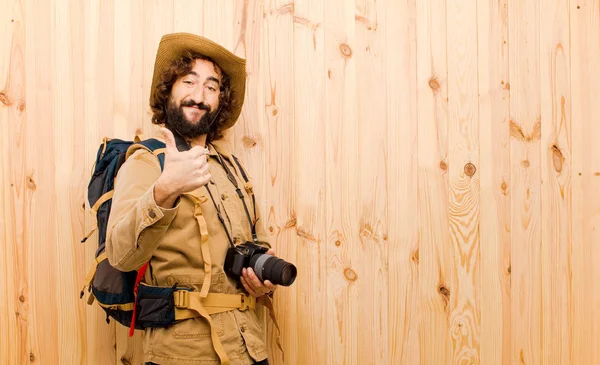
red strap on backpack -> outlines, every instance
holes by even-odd
[[[138,289],[139,285],[139,284],[144,276],[149,263],[148,261],[146,264],[145,264],[138,270],[136,279],[135,284],[133,289],[135,298],[134,303],[132,318],[129,331],[129,337],[132,337],[134,333],[137,314]]]

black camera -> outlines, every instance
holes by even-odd
[[[246,242],[235,247],[230,247],[227,253],[225,261],[224,268],[227,274],[238,282],[244,268],[251,267],[262,282],[267,280],[276,285],[290,286],[296,280],[297,269],[293,264],[289,263],[284,260],[266,253],[268,249],[250,242]]]

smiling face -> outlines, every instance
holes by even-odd
[[[194,138],[209,133],[211,125],[215,122],[219,112],[219,97],[222,79],[220,70],[216,67],[214,63],[208,60],[198,58],[194,60],[193,66],[189,73],[183,75],[176,80],[172,87],[167,104],[166,113],[167,124],[178,132],[184,137],[189,138]]]

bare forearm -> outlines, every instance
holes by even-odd
[[[171,191],[173,190],[168,189],[168,185],[163,182],[159,179],[156,183],[154,187],[154,199],[157,205],[161,207],[166,209],[170,209],[174,207],[176,201],[179,195],[178,193]]]

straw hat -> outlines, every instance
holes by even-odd
[[[206,38],[197,35],[186,33],[174,33],[165,35],[161,39],[157,52],[154,69],[151,90],[150,102],[157,86],[160,82],[162,73],[169,67],[172,62],[180,57],[184,52],[189,51],[198,53],[208,57],[215,61],[222,70],[229,76],[230,80],[231,89],[235,95],[231,116],[224,125],[224,129],[232,127],[236,122],[241,112],[244,100],[245,92],[246,72],[245,67],[246,63],[245,59],[238,57],[220,45]]]

